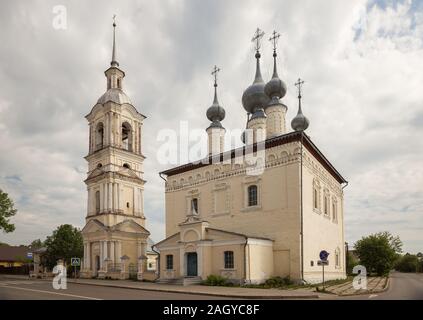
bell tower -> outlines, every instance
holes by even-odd
[[[84,269],[91,275],[103,276],[107,274],[107,265],[123,263],[120,258],[124,257],[130,260],[136,265],[138,261],[144,254],[149,233],[145,228],[145,220],[143,200],[144,186],[145,182],[143,178],[143,162],[145,158],[142,153],[142,127],[145,116],[139,113],[123,90],[123,80],[125,73],[119,67],[116,54],[116,23],[113,22],[113,41],[112,60],[109,67],[105,72],[107,83],[107,90],[99,99],[86,118],[89,124],[89,149],[88,154],[85,158],[88,163],[88,170],[86,182],[88,195],[86,225],[83,230],[84,244]]]

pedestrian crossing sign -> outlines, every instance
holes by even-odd
[[[80,258],[71,258],[71,265],[74,266],[80,266]]]

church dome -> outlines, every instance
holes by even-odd
[[[291,127],[296,131],[305,131],[309,126],[309,122],[308,118],[304,116],[300,107],[297,114],[293,119],[291,123]]]
[[[262,78],[260,68],[260,62],[259,60],[261,56],[258,51],[256,54],[257,63],[256,68],[256,74],[255,79],[252,85],[247,88],[244,92],[242,98],[242,103],[245,110],[249,113],[254,113],[256,109],[263,108],[269,103],[270,98],[266,95],[264,90],[265,84]]]
[[[128,96],[124,93],[122,89],[116,88],[110,88],[112,89],[108,89],[98,100],[97,103],[100,104],[104,104],[110,101],[111,101],[118,104],[132,104],[132,103]]]
[[[279,103],[279,99],[281,99],[286,95],[287,91],[287,87],[285,83],[279,78],[277,71],[276,60],[276,55],[277,57],[276,50],[273,55],[274,59],[274,69],[272,79],[265,85],[265,89],[264,89],[267,96],[272,100],[270,104],[271,105]]]
[[[226,114],[224,109],[221,105],[220,107],[217,97],[216,90],[215,93],[214,100],[212,106],[209,107],[206,113],[207,118],[211,121],[214,122],[219,122],[223,120],[224,120]]]

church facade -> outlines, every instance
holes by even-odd
[[[113,49],[111,65],[105,72],[107,83],[107,90],[99,99],[86,118],[89,124],[89,153],[85,158],[88,163],[88,175],[86,181],[88,195],[86,224],[82,231],[84,246],[84,253],[81,277],[115,278],[124,279],[132,276],[141,279],[151,276],[157,253],[151,250],[151,244],[148,238],[150,234],[145,227],[145,219],[143,200],[144,187],[143,170],[144,156],[142,152],[142,129],[145,116],[139,113],[123,90],[123,81],[125,74],[119,67],[116,57],[115,30],[117,25],[113,23]]]
[[[286,93],[286,84],[278,77],[276,46],[278,35],[274,32],[272,39],[274,46],[274,69],[272,79],[266,83],[262,79],[260,67],[260,39],[264,34],[258,29],[254,39],[256,46],[256,72],[254,83],[243,92],[242,103],[248,115],[247,127],[243,136],[244,147],[227,151],[223,150],[225,129],[222,124],[226,112],[217,99],[217,82],[215,77],[215,94],[213,104],[207,111],[207,118],[212,122],[207,129],[209,156],[198,163],[189,163],[161,172],[161,176],[165,178],[166,224],[166,238],[154,246],[160,251],[160,282],[196,283],[212,275],[221,275],[236,283],[261,283],[272,276],[289,277],[292,281],[313,283],[321,281],[322,267],[318,266],[319,252],[324,249],[329,252],[329,265],[325,267],[325,279],[341,279],[346,277],[344,228],[344,188],[348,183],[304,132],[310,123],[301,110],[301,80],[297,83],[299,90],[299,108],[297,116],[291,122],[293,131],[287,132],[285,116],[288,107],[281,102]]]

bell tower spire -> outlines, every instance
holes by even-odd
[[[113,18],[113,42],[112,53],[112,57],[111,66],[114,67],[119,67],[119,64],[116,59],[116,15],[114,15]]]
[[[114,15],[113,18],[113,32],[112,55],[112,60],[110,64],[110,68],[105,71],[105,74],[107,78],[107,90],[112,89],[118,89],[122,90],[122,83],[124,76],[125,78],[125,73],[119,68],[119,64],[117,60],[117,56],[116,35],[116,15]]]

